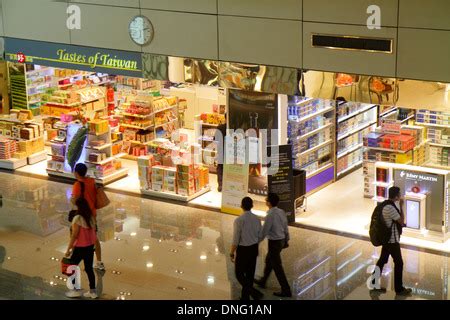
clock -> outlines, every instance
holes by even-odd
[[[129,33],[131,38],[136,44],[141,45],[145,45],[149,44],[152,40],[154,35],[154,29],[152,24],[148,18],[144,16],[140,15],[133,18],[129,25]]]

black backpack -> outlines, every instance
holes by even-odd
[[[370,240],[372,244],[376,247],[383,245],[388,243],[391,237],[392,231],[392,227],[390,228],[387,226],[382,215],[383,209],[386,205],[392,205],[396,208],[395,203],[389,200],[385,200],[384,202],[378,204],[375,208],[372,215],[371,220],[369,232]],[[393,227],[395,224],[393,222]]]

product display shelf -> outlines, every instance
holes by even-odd
[[[357,150],[362,148],[364,146],[363,143],[359,143],[359,144],[352,146],[340,152],[338,152],[337,157],[340,158],[345,156],[351,153],[352,153]]]
[[[0,168],[5,169],[11,170],[15,170],[22,167],[26,166],[28,163],[27,158],[19,159],[15,158],[12,158],[8,159],[0,159]]]
[[[185,196],[177,194],[171,193],[165,193],[167,192],[149,190],[141,189],[141,193],[145,195],[161,198],[179,201],[182,202],[189,202],[197,198],[210,191],[211,189],[209,186],[205,188],[194,194],[189,196]]]
[[[337,176],[339,177],[354,170],[355,169],[360,167],[363,163],[363,161],[361,160],[349,165],[344,169],[340,171],[337,172]]]

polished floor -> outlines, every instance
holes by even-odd
[[[104,274],[97,273],[98,287],[102,299],[237,299],[241,289],[235,280],[233,266],[228,257],[232,234],[232,228],[235,217],[201,209],[117,194],[108,194],[114,203],[98,213],[99,235],[102,241],[103,257],[107,270]],[[2,197],[2,205],[0,209],[0,299],[65,299],[65,277],[60,274],[60,260],[67,247],[69,233],[66,218],[69,209],[70,185],[0,172],[0,193]],[[291,246],[283,252],[284,266],[296,300],[311,299],[394,299],[391,265],[385,268],[383,282],[389,290],[386,294],[371,295],[366,286],[368,271],[376,260],[379,250],[373,248],[367,241],[299,228],[291,228]],[[404,278],[405,285],[413,288],[414,295],[407,299],[448,299],[448,277],[449,259],[448,254],[434,254],[403,248],[405,265]],[[264,291],[266,299],[274,299],[272,292],[278,289],[274,274]],[[263,258],[267,250],[266,243],[262,243],[256,273],[261,276],[263,268]],[[83,273],[83,286],[87,287],[86,278]]]

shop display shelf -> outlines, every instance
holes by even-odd
[[[318,133],[334,125],[332,124],[334,123],[330,123],[324,126],[311,131],[300,136],[297,136],[296,139],[305,139]]]
[[[297,153],[297,157],[301,157],[313,152],[314,152],[328,145],[333,143],[333,140],[329,139],[331,140],[329,140],[318,145],[305,151],[298,154]]]
[[[413,114],[411,115],[410,115],[404,119],[400,121],[402,122],[400,123],[404,123],[411,119],[415,117],[415,115]]]
[[[437,164],[434,163],[429,161],[430,162],[428,162],[423,166],[437,169],[446,170],[450,170],[450,166],[445,166]]]
[[[436,143],[430,142],[427,143],[431,146],[433,146],[446,148],[450,148],[450,145]]]
[[[138,129],[143,130],[148,130],[154,127],[153,125],[148,126],[144,127],[134,125],[124,124],[120,124],[118,125],[126,128]]]
[[[155,111],[151,114],[156,114],[166,111],[173,109],[178,106],[176,105],[172,105],[174,106],[170,106],[157,111]]]
[[[340,118],[338,118],[338,123],[341,123],[345,121],[358,115],[366,112],[373,109],[374,108],[378,106],[376,105],[370,105],[366,107],[348,115],[344,116]]]
[[[341,158],[358,150],[362,148],[363,147],[363,143],[359,144],[350,148],[345,149],[345,150],[338,153],[337,158]]]
[[[100,136],[105,135],[111,133],[108,131],[100,133],[96,132],[88,132],[89,135],[94,136]]]
[[[380,116],[378,117],[382,118],[387,116],[393,113],[398,111],[398,108],[396,107],[389,109],[380,114]]]
[[[363,160],[359,161],[351,165],[345,169],[337,173],[337,176],[340,176],[358,167],[362,165],[363,161],[361,161]]]
[[[33,76],[42,72],[46,72],[52,69],[49,67],[45,67],[35,70],[30,71],[26,71],[26,75],[29,76]]]
[[[29,165],[32,165],[37,163],[43,161],[47,160],[47,153],[45,150],[28,156],[27,160]]]
[[[372,197],[371,200],[378,202],[382,202],[388,199],[385,199],[387,198],[376,196]]]
[[[185,202],[189,202],[194,199],[210,191],[211,190],[209,186],[205,188],[190,196],[184,196],[172,193],[168,193],[159,191],[147,190],[141,189],[142,194],[160,198],[175,200]]]
[[[117,159],[115,158],[117,157],[109,157],[103,160],[98,162],[94,162],[86,160],[85,163],[96,165],[104,165],[108,163],[112,162]]]
[[[339,136],[338,134],[338,140],[342,140],[369,127],[377,124],[377,121],[373,121],[360,125],[355,129],[354,129],[349,132],[342,134]]]
[[[446,128],[450,128],[450,125],[440,124],[436,124],[424,122],[418,122],[417,119],[415,124],[420,126],[420,125],[432,127]]]
[[[389,182],[374,181],[372,184],[377,186],[386,187],[390,187],[394,185],[394,182],[393,181]]]
[[[112,146],[112,143],[106,143],[106,144],[99,146],[86,146],[86,149],[95,150],[102,150],[104,149]]]
[[[386,152],[399,153],[404,154],[408,152],[412,151],[412,149],[408,150],[402,150],[390,149],[377,147],[373,147],[365,146],[365,148],[372,150],[384,151]]]
[[[158,128],[163,127],[168,124],[172,123],[179,120],[177,119],[179,118],[176,118],[172,120],[164,123],[163,124],[155,125],[155,129]]]
[[[123,112],[122,111],[120,115],[125,116],[133,117],[137,118],[141,118],[146,119],[152,116],[152,114],[142,115],[129,113]]]
[[[311,114],[304,116],[301,118],[294,120],[289,120],[290,122],[301,123],[307,121],[325,113],[329,112],[334,110],[334,107],[329,107],[317,111]]]
[[[335,164],[332,163],[328,163],[327,165],[323,166],[312,172],[306,175],[306,179],[308,179],[317,174],[330,168]]]
[[[109,175],[102,177],[94,177],[97,184],[105,185],[111,183],[124,177],[128,175],[128,169],[124,168],[122,169],[116,170],[115,172]],[[60,177],[72,180],[75,180],[74,174],[66,172],[47,168],[47,172],[49,176],[53,176]]]
[[[47,105],[52,106],[52,105],[60,107],[65,107],[70,108],[78,106],[82,105],[80,104],[82,103],[78,102],[70,104],[65,104],[54,102],[48,101],[44,104]]]
[[[63,81],[69,79],[80,77],[84,77],[96,74],[94,73],[79,73],[81,74],[77,74],[70,76],[61,78],[55,77],[57,82]]]
[[[216,127],[220,126],[218,124],[214,124],[204,123],[202,121],[202,126]]]
[[[27,158],[19,159],[13,158],[9,158],[11,159],[0,159],[0,168],[2,169],[15,170],[19,168],[23,167],[27,165]]]

